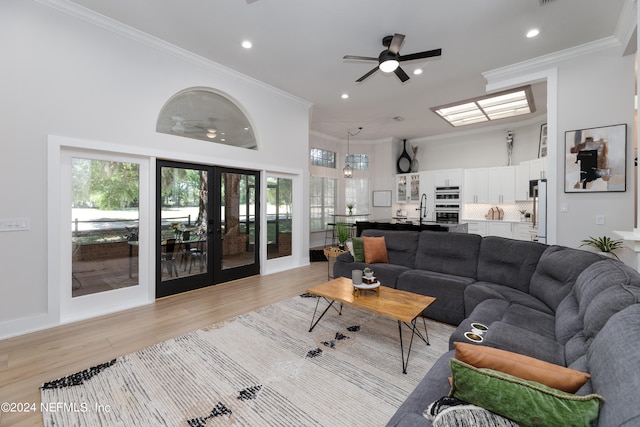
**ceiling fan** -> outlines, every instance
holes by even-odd
[[[409,77],[399,65],[401,62],[427,58],[432,57],[439,56],[443,53],[441,49],[437,49],[426,51],[405,55],[400,55],[399,51],[404,41],[405,35],[396,33],[397,34],[386,36],[382,39],[382,44],[386,47],[377,58],[373,57],[356,56],[352,55],[345,55],[343,59],[371,61],[377,61],[379,65],[355,81],[360,83],[370,76],[379,69],[386,73],[394,72],[399,79],[403,82],[409,80]]]

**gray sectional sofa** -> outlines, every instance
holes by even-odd
[[[591,379],[575,393],[581,395],[596,393],[604,397],[597,426],[640,426],[640,273],[617,261],[583,250],[498,238],[456,233],[365,230],[362,235],[374,237],[384,236],[388,250],[389,264],[369,264],[384,285],[436,297],[436,302],[422,314],[436,320],[458,325],[450,339],[450,350],[439,359],[389,422],[389,426],[432,426],[431,422],[422,415],[429,404],[449,393],[450,361],[455,355],[454,342],[468,342],[463,333],[470,330],[472,321],[489,326],[480,344],[524,355],[591,374]],[[366,264],[354,262],[350,253],[339,256],[333,269],[336,276],[350,277],[352,269],[365,268]]]

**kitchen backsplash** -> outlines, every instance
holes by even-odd
[[[467,204],[463,205],[462,219],[471,219],[484,220],[487,213],[492,207],[498,206],[504,210],[504,221],[521,221],[521,210],[524,210],[529,213],[533,214],[533,202],[529,201],[521,201],[514,204],[497,205],[485,204]]]

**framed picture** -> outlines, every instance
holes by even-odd
[[[547,155],[547,124],[545,123],[541,125],[541,127],[539,141],[539,149],[538,156],[539,158],[548,156]]]
[[[390,190],[386,191],[372,191],[372,205],[375,207],[390,207],[392,202],[391,197],[392,192]]]
[[[626,192],[626,124],[617,125],[568,131],[565,134],[565,193],[593,192]]]

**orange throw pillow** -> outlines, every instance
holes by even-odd
[[[523,379],[537,382],[552,388],[558,389],[570,393],[574,393],[588,381],[590,375],[585,373],[520,354],[494,348],[459,342],[455,342],[455,358],[477,368],[488,368],[515,376]]]
[[[388,263],[388,255],[384,236],[380,237],[362,237],[364,250],[365,262],[369,264],[374,263]]]

